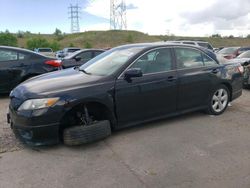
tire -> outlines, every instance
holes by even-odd
[[[103,120],[87,126],[75,126],[64,129],[63,136],[63,140],[65,145],[72,146],[80,145],[84,144],[89,143],[103,139],[111,135],[111,129],[110,122],[107,120]]]
[[[220,85],[220,86],[216,88],[210,97],[208,106],[207,111],[208,114],[215,115],[219,115],[223,113],[226,109],[228,105],[230,97],[230,95],[229,91],[227,87],[223,85]]]

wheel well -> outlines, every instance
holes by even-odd
[[[222,83],[222,85],[226,86],[228,88],[230,96],[230,102],[232,99],[232,88],[230,84],[226,83]]]
[[[79,121],[80,121],[79,117],[77,115],[78,112],[83,113],[84,113],[84,106],[86,106],[88,110],[89,115],[94,117],[95,120],[109,120],[112,128],[115,123],[115,119],[110,110],[104,105],[100,103],[96,102],[89,102],[87,103],[82,103],[75,106],[70,110],[63,116],[61,120],[60,125],[59,131],[60,135],[62,135],[62,131],[66,128],[72,126],[79,125]]]

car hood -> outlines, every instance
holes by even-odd
[[[70,90],[79,89],[95,85],[101,84],[101,80],[104,78],[100,76],[89,75],[77,69],[71,68],[72,69],[67,69],[60,71],[49,73],[32,78],[26,81],[19,85],[11,92],[10,97],[16,97],[20,98],[21,97],[26,99],[28,98],[32,98],[44,96],[52,96],[55,94],[66,92]]]

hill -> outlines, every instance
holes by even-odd
[[[158,36],[156,35],[154,36],[139,32],[135,31],[129,31],[112,30],[108,31],[89,31],[80,33],[72,34],[66,34],[59,38],[55,35],[51,34],[52,35],[46,34],[37,34],[25,33],[22,37],[18,37],[18,46],[21,47],[27,48],[27,41],[33,38],[43,38],[51,42],[55,41],[59,44],[61,48],[72,46],[83,48],[89,47],[98,48],[109,48],[124,44],[132,43],[149,42],[153,42],[165,40],[190,39],[202,40],[210,42],[214,47],[227,46],[250,46],[250,39],[246,38],[230,38],[208,37],[188,37],[166,36],[162,36],[164,35]]]

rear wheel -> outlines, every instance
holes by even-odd
[[[210,114],[215,115],[219,115],[223,113],[226,109],[228,105],[230,96],[229,93],[229,91],[227,87],[223,85],[221,85],[215,90],[210,98],[207,111]]]

